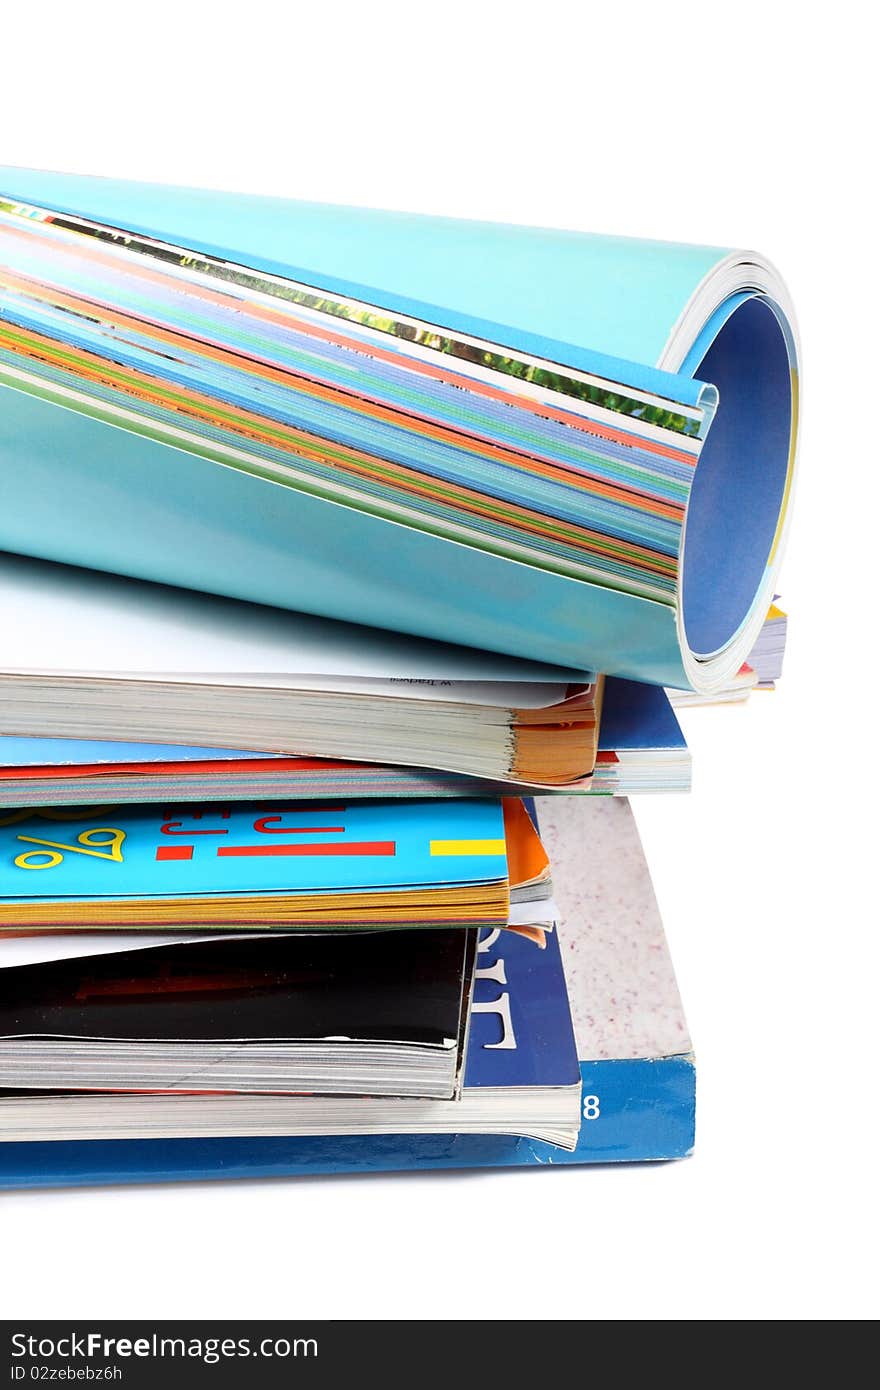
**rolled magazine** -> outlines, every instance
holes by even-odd
[[[0,546],[14,551],[530,658],[582,673],[600,671],[705,693],[728,686],[751,650],[772,597],[790,506],[797,429],[798,351],[788,295],[774,268],[754,253],[433,218],[6,168],[0,171]]]

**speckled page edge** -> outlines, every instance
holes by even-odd
[[[692,1046],[646,858],[629,802],[624,798],[547,798],[535,800],[541,832],[552,863],[555,896],[561,911],[560,940],[580,1061],[656,1058],[689,1053]]]

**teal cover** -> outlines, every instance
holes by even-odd
[[[235,468],[24,389],[8,374],[0,385],[0,545],[11,550],[493,650],[581,670],[589,668],[672,686],[717,687],[737,670],[762,620],[776,569],[791,486],[796,395],[796,350],[784,288],[762,259],[720,249],[376,211],[0,167],[0,212],[16,203],[73,216],[369,304],[598,380],[608,389],[645,394],[685,413],[705,440],[694,483],[670,480],[669,504],[678,508],[676,527],[658,523],[657,556],[670,576],[657,591],[636,591],[612,575],[596,582],[426,529]],[[0,290],[0,321],[18,324],[16,294]],[[610,514],[608,537],[627,535]]]

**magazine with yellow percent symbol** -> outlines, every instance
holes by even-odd
[[[85,808],[7,812],[0,819],[0,930],[144,927],[233,927],[499,926],[537,927],[553,921],[546,857],[528,813],[518,800],[453,801],[212,805],[179,807]]]

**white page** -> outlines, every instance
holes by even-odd
[[[222,683],[266,684],[276,687],[323,689],[485,703],[508,707],[542,707],[563,697],[565,684],[593,679],[588,674],[363,627],[0,552],[0,603],[4,616],[0,673],[130,677],[171,681],[222,679]],[[460,688],[428,684],[447,681],[466,683]],[[498,682],[495,694],[489,699],[490,684]]]
[[[226,933],[222,937],[207,932],[198,933],[154,934],[144,931],[119,931],[99,933],[81,932],[37,934],[30,936],[0,935],[0,968],[37,965],[59,960],[71,959],[215,940],[244,935],[252,937],[257,934]]]

